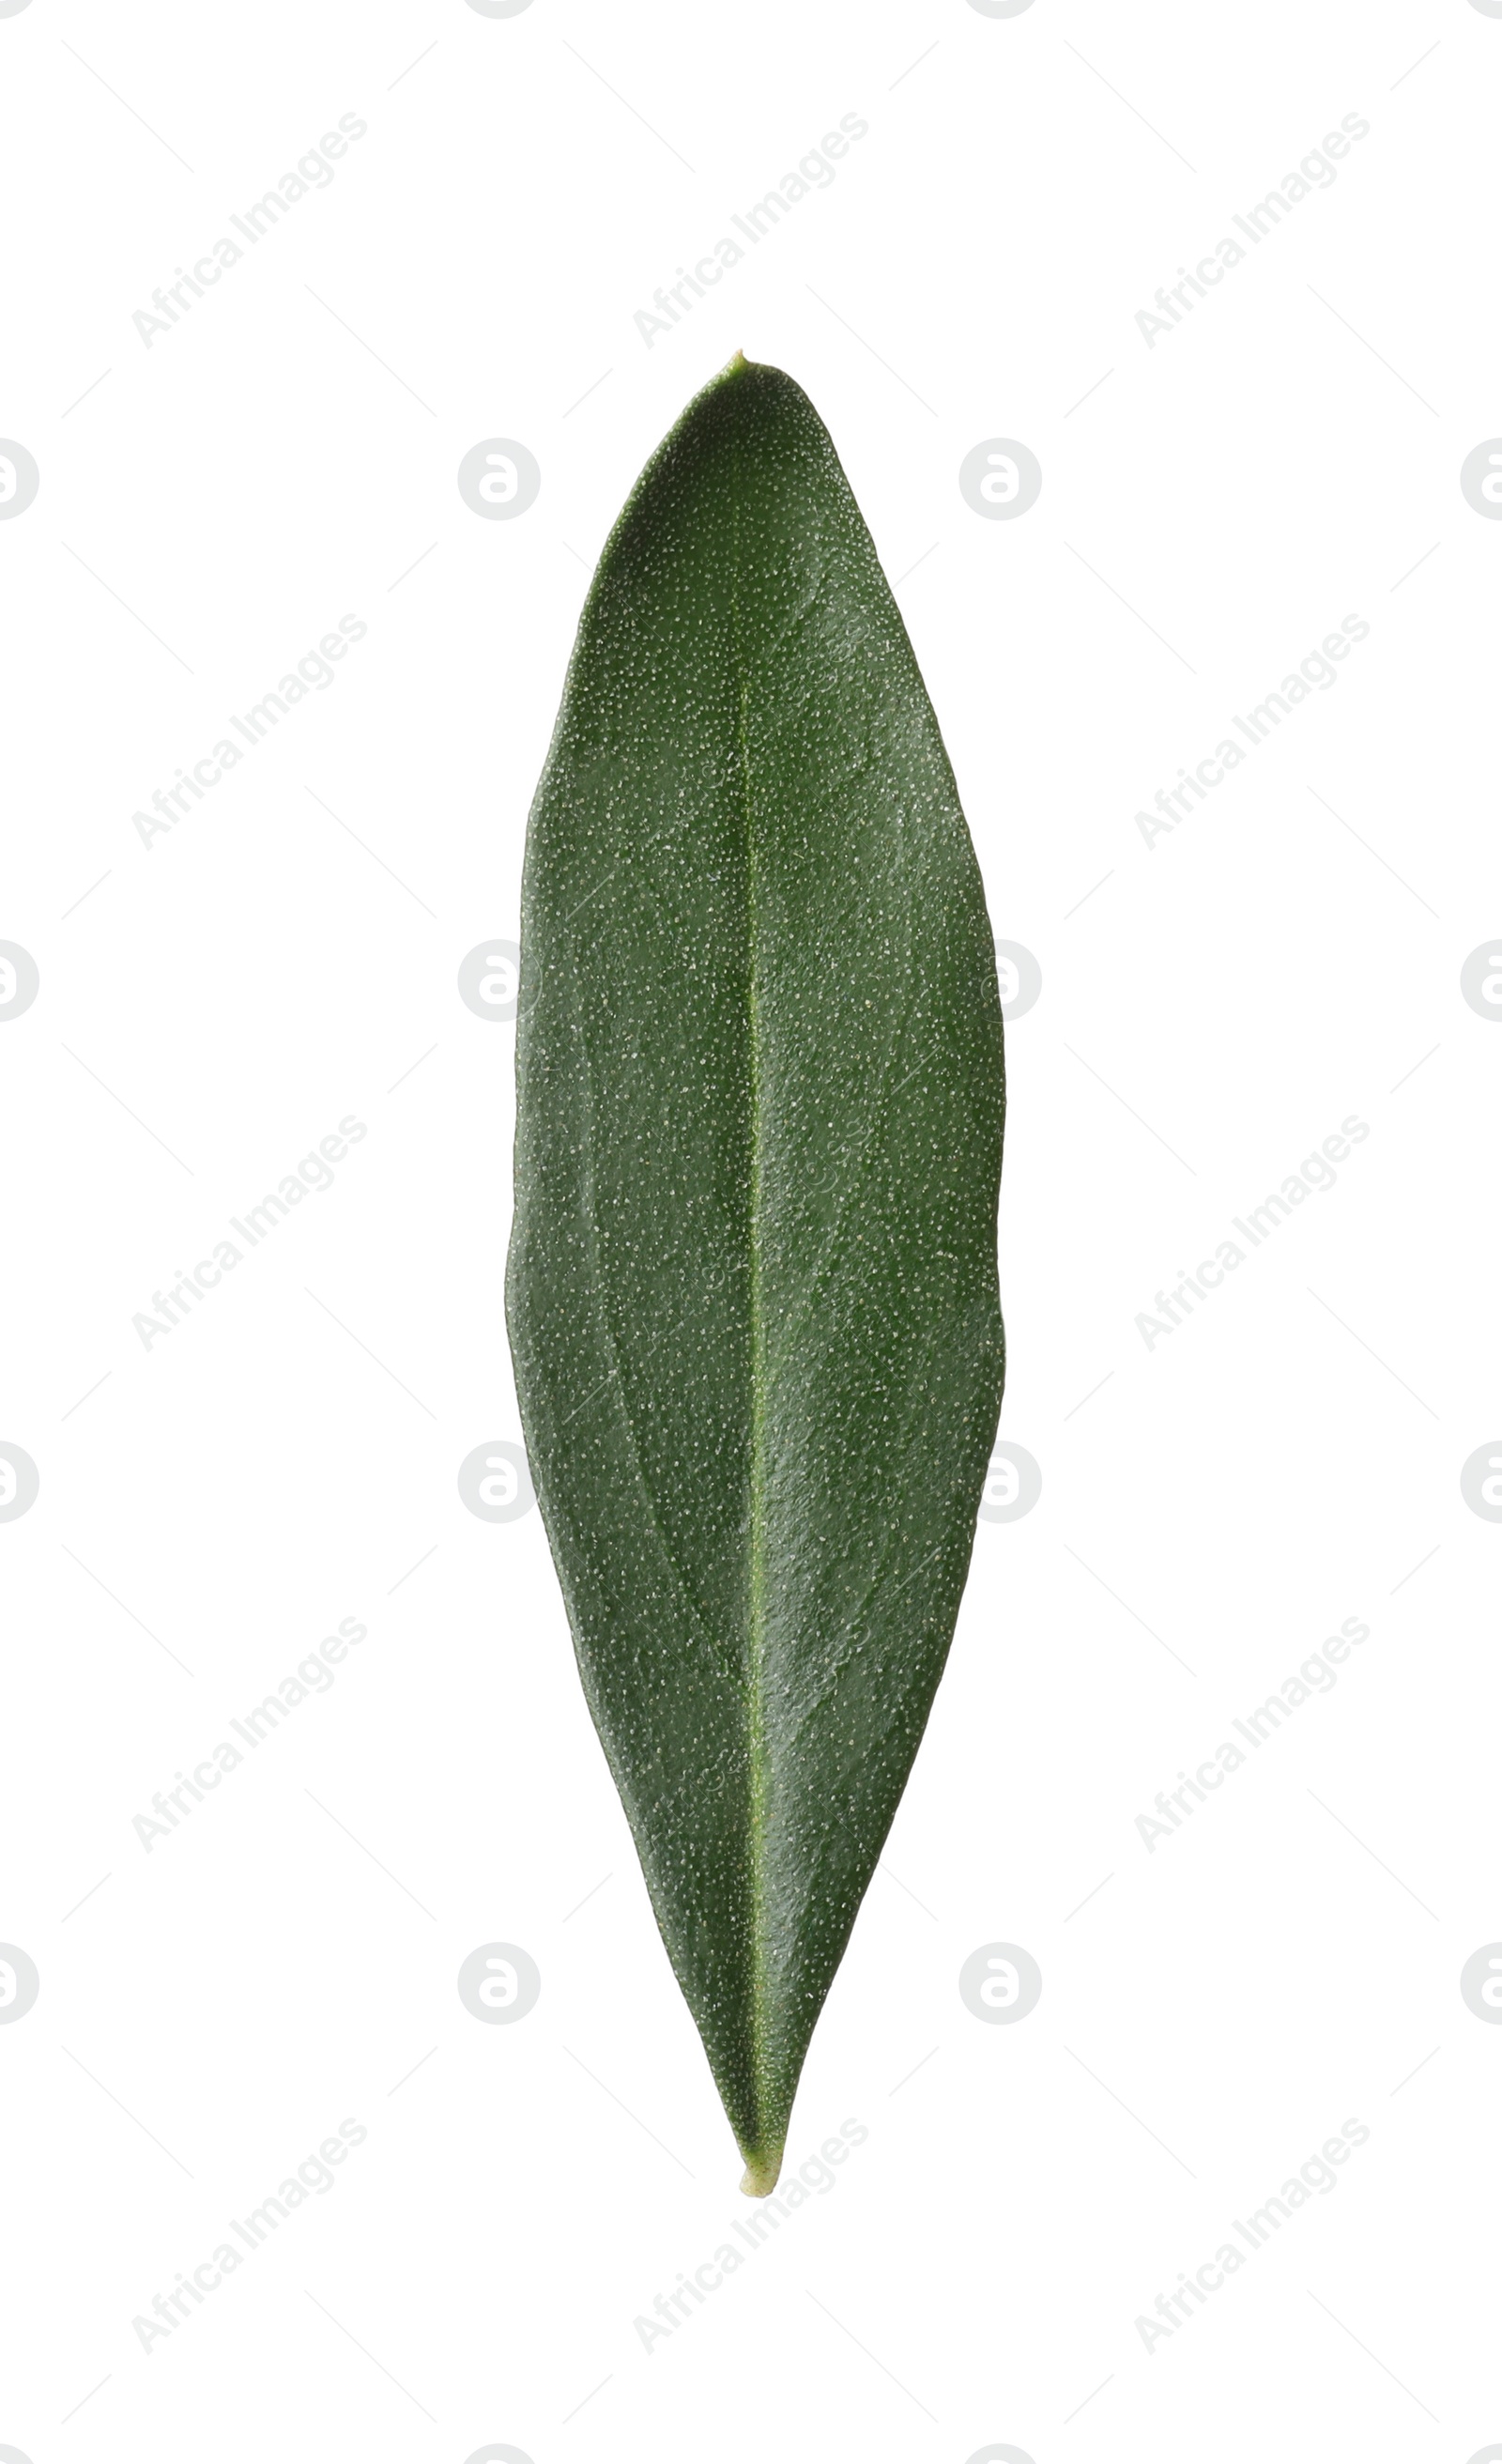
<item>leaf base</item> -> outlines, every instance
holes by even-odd
[[[778,2149],[764,2156],[749,2159],[740,2186],[743,2194],[754,2198],[765,2198],[775,2189],[780,2173],[783,2150]]]

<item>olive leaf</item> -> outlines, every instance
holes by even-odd
[[[1004,1106],[1002,1034],[990,927],[954,779],[906,633],[827,430],[789,376],[737,358],[691,405],[644,470],[607,543],[584,608],[555,731],[530,819],[522,900],[514,1220],[506,1284],[509,1326],[528,1451],[592,1714],[633,1830],[657,1920],[746,2162],[749,2193],[773,2188],[807,2046],[904,1786],[952,1638],[1005,1371],[994,1245]]]

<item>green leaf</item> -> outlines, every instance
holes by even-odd
[[[1005,1087],[992,934],[951,771],[905,631],[826,429],[789,376],[737,358],[692,404],[647,466],[608,540],[584,609],[555,732],[530,820],[522,903],[514,1222],[508,1271],[508,1317],[526,1441],[590,1707],[627,1813],[664,1944],[699,2028],[755,2195],[773,2188],[804,2054],[908,1775],[952,1636],[1001,1397],[1004,1360],[994,1245]]]

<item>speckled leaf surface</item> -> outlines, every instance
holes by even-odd
[[[507,1311],[528,1451],[592,1713],[630,1821],[660,1927],[745,2159],[750,2191],[773,2187],[807,2046],[911,1768],[953,1632],[1001,1397],[1004,1358],[994,1246],[1005,1092],[991,927],[950,767],[905,631],[828,434],[801,388],[780,371],[737,361],[695,400],[646,468],[608,541],[588,598],[528,837],[522,908],[514,1212]]]

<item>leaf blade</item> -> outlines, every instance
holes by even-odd
[[[696,399],[647,468],[611,537],[591,591],[530,829],[523,900],[516,1192],[507,1304],[526,1437],[592,1713],[632,1824],[660,1925],[756,2188],[771,2188],[806,2046],[910,1767],[953,1631],[1004,1368],[993,1242],[1004,1092],[993,958],[980,881],[936,721],[865,528],[818,417],[791,379],[739,363]]]

